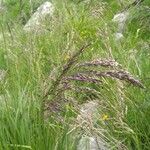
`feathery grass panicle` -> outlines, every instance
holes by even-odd
[[[145,88],[144,87],[140,81],[134,78],[129,72],[119,69],[117,68],[121,66],[120,64],[113,60],[107,59],[101,59],[97,61],[94,60],[94,61],[84,63],[83,62],[81,66],[87,66],[87,69],[83,69],[82,73],[79,69],[76,68],[75,73],[74,73],[71,75],[67,74],[68,70],[72,69],[74,66],[71,64],[75,61],[74,60],[78,55],[76,54],[73,58],[69,60],[68,65],[63,68],[65,68],[62,73],[56,81],[57,87],[54,92],[55,92],[55,98],[58,99],[54,101],[49,103],[49,107],[46,108],[50,111],[52,110],[53,106],[55,111],[55,106],[59,106],[57,104],[59,98],[63,108],[63,105],[65,105],[62,95],[64,93],[68,91],[76,92],[82,94],[80,93],[85,93],[90,92],[88,93],[93,93],[95,96],[100,94],[100,91],[98,91],[94,89],[91,89],[87,84],[85,87],[79,86],[81,85],[75,86],[74,87],[74,83],[71,82],[74,81],[79,81],[84,83],[90,83],[98,85],[104,86],[103,81],[102,83],[102,78],[107,78],[109,77],[115,79],[123,80],[130,83],[135,86],[137,86],[141,88]],[[98,66],[103,66],[107,68],[114,67],[112,68],[116,70],[113,70],[99,71],[95,70]],[[94,70],[90,70],[92,69],[88,67],[92,65],[96,68]]]
[[[89,71],[84,72],[85,74],[92,75],[99,77],[109,77],[116,78],[120,80],[124,80],[134,85],[135,86],[137,86],[141,88],[145,88],[144,87],[141,82],[132,76],[129,72],[122,70],[112,70],[104,72],[100,72],[91,70]]]
[[[87,67],[94,66],[110,67],[116,67],[121,66],[119,63],[114,60],[110,59],[96,59],[98,60],[94,60],[90,62],[85,62],[77,65],[78,67],[87,66]]]
[[[82,74],[78,73],[78,74],[71,76],[66,77],[65,80],[70,81],[72,80],[77,81],[87,82],[92,83],[99,84],[97,83],[102,83],[102,81],[93,77],[90,77],[85,74]]]

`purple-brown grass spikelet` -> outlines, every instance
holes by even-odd
[[[90,76],[93,75],[97,77],[109,77],[116,78],[120,80],[124,80],[136,86],[139,86],[140,88],[144,88],[144,87],[141,82],[133,77],[129,72],[122,70],[112,70],[104,72],[102,72],[90,70],[91,71],[87,71],[83,72],[83,74],[90,75]]]
[[[116,67],[121,66],[119,63],[114,60],[110,59],[96,59],[98,60],[94,60],[90,62],[86,62],[81,64],[76,65],[79,67],[84,66],[86,67],[87,65],[87,67],[92,66],[96,66],[109,67]]]
[[[65,80],[69,81],[70,80],[80,81],[85,82],[93,83],[98,84],[96,83],[101,83],[102,81],[93,77],[88,77],[87,75],[78,73],[78,74],[71,76],[65,78]]]

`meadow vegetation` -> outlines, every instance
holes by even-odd
[[[46,32],[40,34],[26,33],[23,31],[23,27],[26,23],[32,14],[44,0],[27,1],[6,0],[4,7],[4,11],[0,12],[0,70],[6,70],[6,77],[0,81],[0,150],[22,150],[26,149],[39,150],[75,150],[82,135],[85,134],[83,129],[74,122],[79,112],[79,106],[86,102],[95,100],[99,102],[99,117],[94,125],[89,130],[90,134],[102,137],[111,149],[148,150],[150,147],[150,35],[150,1],[146,0],[142,3],[129,9],[130,14],[125,26],[124,33],[124,38],[117,42],[114,35],[118,26],[112,20],[113,16],[126,8],[132,2],[128,0],[123,3],[115,0],[92,0],[88,2],[80,0],[52,0],[55,7],[54,15],[49,19],[45,21],[46,27]]]

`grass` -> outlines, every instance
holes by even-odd
[[[111,149],[127,149],[148,150],[150,146],[150,110],[150,94],[149,90],[150,84],[150,67],[149,36],[143,34],[150,32],[148,24],[149,16],[145,15],[145,11],[149,11],[149,4],[148,0],[139,6],[135,7],[130,10],[133,15],[130,22],[127,23],[123,41],[117,42],[112,38],[117,26],[110,21],[116,13],[122,10],[127,3],[120,5],[115,1],[103,1],[104,3],[94,0],[89,3],[68,0],[62,1],[57,0],[53,2],[56,8],[54,16],[47,22],[45,22],[47,31],[41,35],[29,34],[25,34],[22,28],[32,12],[34,12],[40,2],[37,0],[32,5],[26,0],[23,5],[16,1],[7,1],[6,6],[8,9],[7,13],[2,13],[0,20],[0,44],[0,70],[6,70],[6,76],[4,80],[0,81],[0,130],[0,149],[9,150],[22,150],[26,149],[41,150],[75,150],[78,142],[82,134],[89,134],[88,131],[94,128],[90,134],[98,136],[104,136],[107,143],[111,145]],[[57,88],[53,89],[55,82],[61,77],[69,76],[79,71],[75,69],[75,64],[85,63],[97,59],[105,59],[109,58],[114,59],[126,70],[130,72],[133,76],[141,81],[145,88],[143,89],[122,81],[106,78],[102,78],[103,84],[83,83],[76,81],[71,84],[79,88],[88,88],[97,92],[97,93],[69,91],[63,91],[57,98],[55,93],[59,93]],[[103,120],[100,116],[97,122],[93,127],[85,129],[85,133],[81,128],[74,124],[74,120],[78,113],[76,107],[80,104],[88,100],[96,100],[100,102],[99,113],[109,119]],[[47,121],[43,120],[42,111],[43,103],[51,101],[55,103],[56,101],[62,105],[62,110],[61,115],[57,112],[51,115]],[[64,64],[68,64],[72,58],[82,46],[87,44],[91,44],[84,51],[77,56],[65,74],[62,75]],[[70,99],[79,104],[74,108],[73,104],[63,103],[63,99]],[[52,92],[44,97],[46,89]],[[63,123],[59,120],[63,118]],[[133,22],[137,22],[135,26]],[[20,8],[22,11],[20,15]]]

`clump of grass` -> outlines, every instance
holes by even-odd
[[[42,111],[46,110],[53,111],[51,110],[58,112],[62,109],[59,108],[64,106],[62,105],[67,103],[63,103],[63,100],[65,100],[64,94],[67,90],[72,91],[70,90],[77,91],[93,91],[88,89],[91,87],[87,85],[84,88],[79,86],[79,85],[75,87],[72,82],[73,81],[77,81],[85,83],[91,83],[102,86],[106,86],[105,85],[102,80],[104,79],[102,78],[107,78],[118,79],[122,81],[125,81],[135,86],[142,88],[144,88],[143,84],[137,79],[134,77],[128,72],[122,69],[119,68],[121,68],[121,64],[120,64],[114,60],[110,59],[99,59],[87,62],[78,63],[78,59],[79,55],[83,53],[85,48],[86,48],[90,45],[87,45],[83,47],[71,57],[63,68],[62,72],[58,77],[53,83],[51,87],[49,89],[44,96],[43,107],[44,109],[44,105],[48,96],[52,96],[52,99],[47,106],[49,106],[45,109]],[[100,71],[96,68],[101,68],[99,67],[103,67],[107,69],[106,71]],[[74,74],[70,74],[71,70],[73,70]],[[112,68],[115,70],[110,70],[110,68]],[[91,67],[93,67],[93,70],[91,70]],[[99,92],[101,91],[97,91],[97,93]]]
[[[56,12],[52,20],[47,22],[48,28],[47,32],[41,35],[25,35],[22,30],[23,25],[27,19],[37,6],[33,5],[29,7],[27,1],[9,1],[5,4],[15,3],[10,7],[8,7],[7,15],[3,15],[1,24],[2,30],[0,50],[0,70],[7,70],[7,74],[4,80],[0,84],[0,103],[2,104],[0,108],[0,126],[1,130],[0,135],[0,149],[4,149],[8,150],[13,149],[49,149],[74,150],[78,144],[79,136],[86,133],[91,136],[95,135],[103,138],[111,144],[111,149],[131,149],[144,150],[149,149],[150,145],[149,139],[150,135],[149,123],[150,125],[149,112],[150,105],[149,98],[150,96],[149,91],[149,75],[149,44],[147,36],[138,36],[142,33],[144,35],[144,30],[148,30],[148,13],[133,13],[131,18],[132,22],[141,15],[139,22],[134,26],[127,26],[125,33],[125,37],[120,43],[113,40],[113,26],[111,23],[114,13],[120,11],[117,0],[107,1],[103,9],[99,8],[100,4],[98,0],[94,0],[88,3],[65,0],[65,2],[56,1]],[[79,112],[80,104],[95,100],[99,102],[99,112],[98,121],[94,125],[89,123],[88,128],[81,128],[73,122]],[[79,49],[81,43],[89,43],[90,40],[90,45],[86,45]],[[20,6],[18,2],[23,2],[25,7]],[[42,3],[38,0],[31,4]],[[17,11],[22,7],[22,13]],[[141,12],[148,12],[149,9],[145,7],[146,11]],[[141,81],[134,76],[138,75]],[[138,6],[133,8],[138,11]],[[43,119],[49,118],[47,122]],[[44,79],[50,74],[47,80]],[[148,0],[144,4],[149,3]],[[76,50],[78,46],[79,50]]]

